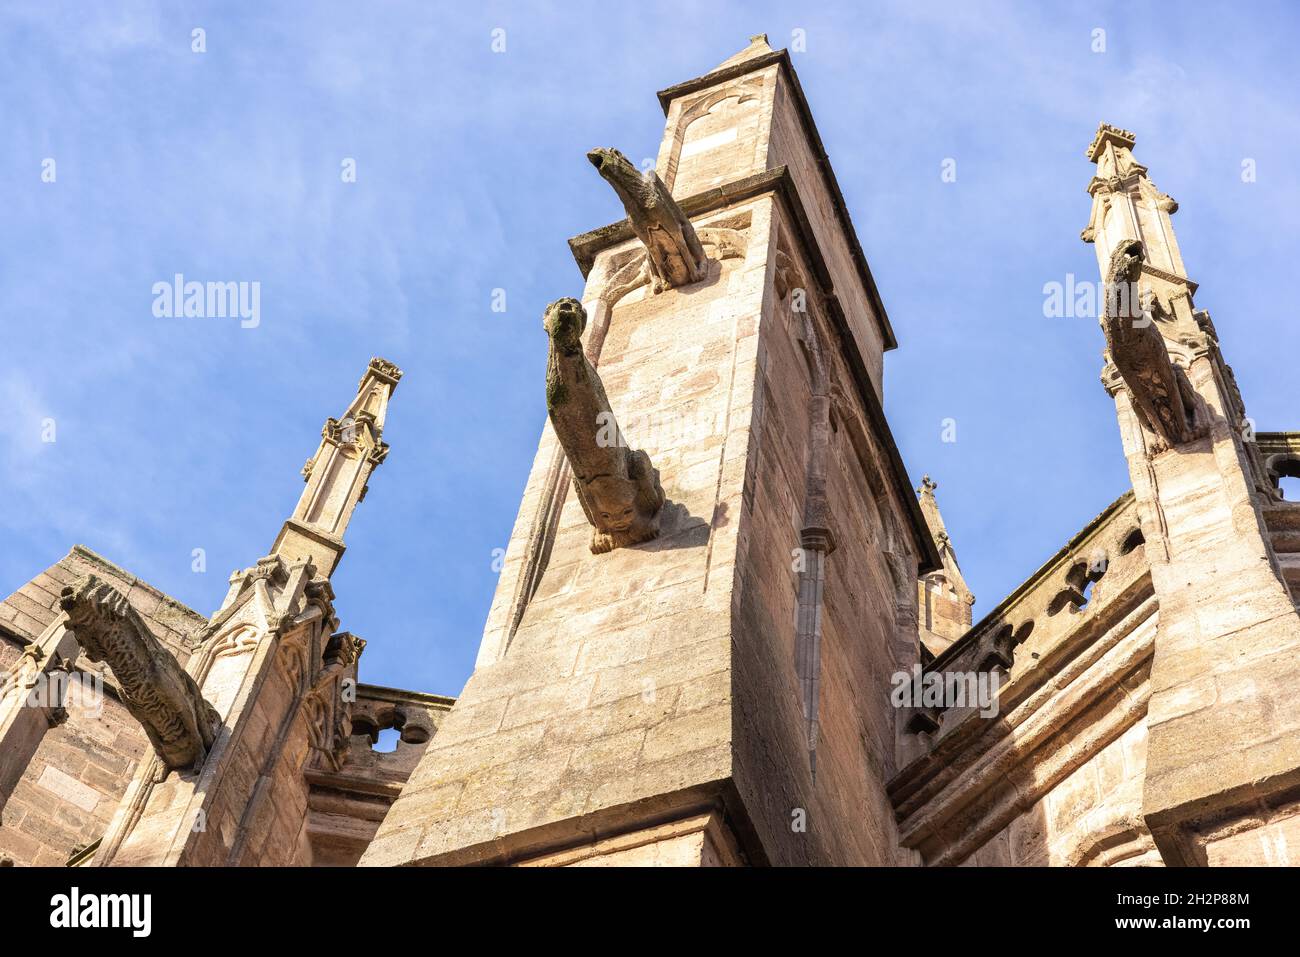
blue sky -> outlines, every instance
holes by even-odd
[[[654,156],[664,124],[654,91],[706,72],[763,30],[779,48],[802,29],[807,49],[793,57],[902,347],[886,358],[886,409],[913,481],[930,472],[968,581],[983,614],[1129,485],[1111,403],[1098,382],[1102,336],[1093,320],[1044,318],[1043,284],[1097,276],[1093,250],[1077,238],[1088,216],[1086,147],[1100,119],[1137,131],[1136,155],[1182,207],[1175,219],[1182,250],[1260,430],[1300,428],[1293,369],[1300,343],[1292,291],[1300,202],[1297,13],[1283,4],[1241,7],[1153,4],[754,4],[662,4],[44,3],[0,11],[0,185],[5,213],[0,277],[0,594],[13,590],[80,541],[206,614],[220,605],[227,574],[264,554],[302,489],[298,469],[315,448],[323,418],[341,413],[371,355],[390,357],[405,370],[385,431],[393,450],[354,519],[335,584],[342,626],[368,639],[362,680],[455,695],[469,674],[495,584],[491,551],[506,544],[544,417],[542,307],[583,287],[565,240],[623,215],[583,156],[588,147],[612,144],[633,157]],[[154,318],[151,287],[180,271],[190,279],[261,282],[261,323]],[[957,442],[941,442],[941,421],[956,418]],[[191,571],[192,549],[206,549],[207,573]],[[357,183],[341,182],[340,163],[356,160]],[[206,30],[206,53],[191,52],[193,28]],[[957,182],[940,180],[944,159],[956,159]],[[1255,160],[1256,183],[1241,182],[1242,160]],[[506,289],[506,313],[490,310],[496,288]],[[493,29],[505,29],[506,52],[491,51]],[[44,159],[55,159],[56,182],[41,182]],[[1092,52],[1095,28],[1106,30],[1106,52]],[[42,442],[43,420],[55,420],[56,442]]]

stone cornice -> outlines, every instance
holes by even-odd
[[[1017,816],[1030,809],[1061,781],[1146,716],[1150,693],[1149,668],[1154,649],[1156,603],[1148,575],[1131,589],[1130,599],[1117,605],[1112,616],[1081,625],[1069,658],[1059,662],[1047,679],[1010,704],[1009,710],[995,720],[971,720],[943,746],[913,762],[889,782],[888,790],[899,820],[901,843],[921,851],[929,865],[959,864]]]
[[[357,689],[358,699],[396,703],[413,703],[441,710],[449,710],[455,703],[455,697],[368,684],[358,682]]]
[[[1300,454],[1300,432],[1256,432],[1255,439],[1262,455],[1285,454]]]
[[[678,204],[688,216],[694,219],[763,194],[787,188],[794,188],[785,166],[751,175],[679,200]],[[630,219],[623,219],[570,238],[568,244],[583,277],[587,277],[598,253],[635,238]]]
[[[1182,285],[1186,287],[1189,294],[1194,295],[1198,288],[1198,284],[1186,277],[1172,273],[1144,261],[1142,265],[1142,274],[1151,275],[1175,285]]]

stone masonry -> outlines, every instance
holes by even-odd
[[[0,863],[23,865],[269,866],[1214,865],[1300,862],[1300,505],[1282,498],[1280,477],[1300,475],[1300,432],[1256,432],[1174,237],[1175,203],[1134,156],[1135,134],[1103,123],[1085,154],[1095,169],[1084,241],[1095,245],[1102,280],[1141,291],[1105,299],[1101,385],[1113,398],[1131,487],[978,621],[929,476],[914,490],[883,412],[883,354],[898,344],[788,54],[759,37],[713,70],[658,94],[667,121],[654,170],[639,171],[613,148],[574,144],[606,181],[613,222],[569,240],[578,269],[572,290],[537,319],[551,346],[536,398],[550,413],[529,474],[472,675],[456,698],[359,683],[366,640],[340,628],[332,583],[356,509],[389,450],[384,421],[403,372],[372,358],[342,415],[327,419],[298,504],[264,555],[252,552],[211,617],[193,611],[80,545],[0,604]],[[395,751],[374,748],[387,729],[399,736]]]

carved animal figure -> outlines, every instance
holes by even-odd
[[[657,538],[664,495],[658,474],[645,451],[629,449],[624,443],[599,376],[584,355],[581,339],[588,318],[579,301],[566,297],[548,305],[542,323],[550,339],[546,385],[548,415],[571,466],[578,498],[593,529],[590,550],[596,554]]]
[[[1111,359],[1132,396],[1135,410],[1145,426],[1157,436],[1156,452],[1194,438],[1190,409],[1195,409],[1195,397],[1183,372],[1172,363],[1160,330],[1149,316],[1141,317],[1131,294],[1127,297],[1116,294],[1120,289],[1137,290],[1144,257],[1142,244],[1135,239],[1120,243],[1112,255],[1108,272],[1106,306],[1101,321]]]
[[[124,705],[143,726],[164,767],[163,776],[170,770],[200,770],[222,724],[217,711],[205,700],[192,677],[183,670],[173,655],[152,635],[124,595],[92,574],[63,589],[59,606],[68,614],[68,626],[91,661],[106,662],[122,688]]]
[[[657,292],[699,281],[705,277],[707,262],[703,247],[693,227],[664,184],[653,170],[642,173],[618,150],[598,148],[588,152],[587,157],[603,178],[613,187],[623,204],[635,233],[646,249],[653,291]]]

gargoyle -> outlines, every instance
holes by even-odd
[[[613,149],[598,148],[588,152],[587,157],[600,174],[613,188],[624,205],[634,232],[646,249],[652,287],[655,293],[696,282],[705,277],[707,262],[703,247],[692,225],[654,170],[641,174],[622,153]]]
[[[654,539],[659,533],[659,518],[665,500],[658,473],[643,450],[631,450],[624,443],[599,376],[585,356],[580,338],[588,320],[584,309],[578,300],[566,297],[548,305],[542,324],[550,339],[546,384],[548,415],[571,466],[578,498],[593,529],[590,548],[596,554]]]
[[[122,690],[123,702],[131,714],[141,723],[164,767],[161,775],[173,770],[200,770],[221,726],[221,717],[204,698],[193,678],[181,668],[174,656],[152,635],[124,595],[92,574],[63,589],[59,606],[68,614],[68,626],[92,662],[107,662]]]
[[[1101,321],[1110,357],[1132,397],[1134,407],[1141,421],[1159,439],[1152,451],[1158,451],[1194,438],[1191,410],[1196,408],[1195,397],[1183,371],[1174,365],[1167,350],[1164,337],[1151,317],[1141,315],[1134,299],[1136,294],[1120,295],[1121,288],[1137,291],[1145,253],[1139,240],[1129,240],[1120,244],[1112,254],[1106,282],[1106,304]]]

